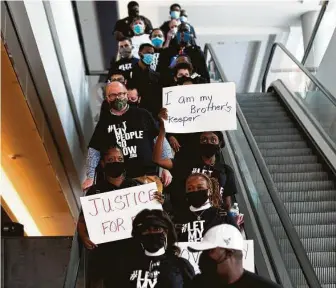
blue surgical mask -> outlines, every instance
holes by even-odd
[[[139,24],[137,24],[133,26],[133,30],[135,34],[142,34],[144,32],[144,28],[143,25]]]
[[[145,64],[149,66],[153,61],[154,55],[152,54],[143,54],[142,60]]]
[[[185,43],[190,43],[191,37],[190,33],[188,32],[182,32],[184,33],[183,40],[183,42],[181,36],[181,32],[177,32],[176,37],[179,44],[182,42]]]
[[[171,11],[170,14],[171,18],[174,19],[178,19],[180,16],[180,11]]]
[[[188,23],[188,18],[185,16],[181,16],[180,19],[181,22],[184,23]]]
[[[161,47],[163,43],[163,39],[159,37],[156,37],[151,40],[153,45],[155,46],[153,47]]]

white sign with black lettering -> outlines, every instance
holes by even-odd
[[[236,94],[235,85],[232,81],[228,83],[218,83],[204,84],[186,85],[163,88],[163,107],[168,109],[168,118],[165,122],[165,126],[166,132],[175,133],[189,133],[209,131],[215,131],[236,130]]]
[[[243,267],[244,269],[254,273],[255,272],[254,259],[254,245],[253,240],[245,240],[244,242],[243,255]],[[194,268],[196,274],[200,273],[200,272],[198,264],[200,255],[203,252],[191,252],[188,250],[189,242],[180,242],[179,241],[178,246],[181,250],[180,257],[187,259]]]

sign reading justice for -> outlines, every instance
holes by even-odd
[[[89,196],[81,197],[80,198],[90,240],[96,244],[110,242],[128,238],[131,238],[132,223],[135,216],[144,209],[158,209],[162,210],[162,206],[158,201],[154,199],[154,193],[157,192],[156,182],[133,187]]]
[[[237,126],[236,123],[236,96],[235,85],[232,81],[228,83],[216,83],[206,84],[186,85],[163,88],[163,107],[168,109],[168,118],[165,122],[165,128],[167,133],[190,133],[208,131],[216,131],[235,130]]]

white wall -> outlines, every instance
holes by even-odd
[[[325,53],[321,63],[318,69],[316,76],[320,81],[333,95],[336,99],[336,83],[335,79],[336,59],[336,29],[334,29],[334,32],[326,52]]]
[[[87,144],[91,137],[93,130],[93,125],[91,117],[90,102],[90,97],[87,77],[85,74],[85,70],[83,58],[78,38],[76,25],[70,0],[65,1],[49,1],[59,43],[64,65],[69,82],[77,114],[79,119],[79,123]]]
[[[57,111],[59,116],[66,139],[77,174],[79,181],[83,180],[85,173],[85,151],[81,150],[80,136],[77,132],[73,114],[69,100],[69,96],[67,93],[67,88],[73,93],[77,111],[82,114],[85,109],[85,105],[89,105],[88,98],[87,86],[82,65],[82,61],[80,58],[81,53],[78,47],[78,39],[74,35],[74,26],[73,16],[70,12],[70,7],[68,2],[59,2],[53,3],[52,8],[53,14],[58,27],[57,31],[62,43],[60,51],[66,63],[66,71],[69,77],[70,87],[66,88],[53,40],[44,6],[42,1],[25,1],[24,3],[29,20],[43,65],[42,69],[46,75]],[[76,197],[81,196],[81,192],[78,188]],[[81,127],[85,129],[85,122],[81,123]],[[83,121],[85,115],[80,116]],[[92,131],[87,131],[87,133],[92,133]]]

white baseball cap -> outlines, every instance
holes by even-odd
[[[244,240],[242,235],[239,230],[235,227],[231,225],[227,224],[222,224],[213,227],[206,232],[201,242],[197,242],[191,243],[188,247],[189,250],[193,252],[197,251],[201,251],[213,249],[217,247],[222,248],[242,251],[244,246]]]

